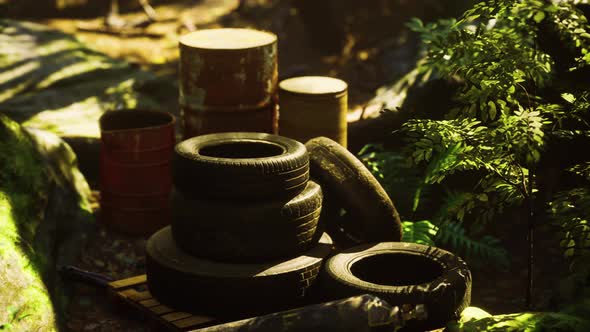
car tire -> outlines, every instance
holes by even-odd
[[[316,182],[309,181],[303,191],[293,198],[278,199],[256,202],[205,200],[190,199],[177,192],[173,193],[172,204],[173,208],[172,231],[175,241],[180,248],[191,255],[221,261],[247,263],[296,256],[313,246],[322,207],[322,189]]]
[[[311,173],[312,177],[319,182],[324,190],[324,194],[333,202],[338,202],[338,206],[332,208],[344,208],[349,216],[356,224],[354,228],[358,229],[359,234],[354,234],[363,242],[400,241],[402,236],[402,227],[399,215],[393,203],[379,182],[363,164],[363,163],[347,150],[336,142],[326,137],[318,137],[310,140],[305,144],[309,153]]]
[[[149,291],[159,301],[176,309],[215,315],[217,317],[237,317],[271,312],[299,304],[312,286],[320,270],[323,260],[332,251],[332,241],[328,235],[324,234],[316,245],[300,256],[289,259],[257,264],[228,264],[195,257],[184,252],[177,247],[173,239],[170,225],[154,234],[148,241],[146,247],[146,272]]]
[[[470,305],[472,280],[470,271],[464,261],[450,252],[434,247],[411,243],[386,242],[375,244],[367,244],[350,248],[328,259],[325,265],[321,282],[322,288],[333,298],[342,298],[367,293],[377,296],[392,305],[415,304],[425,304],[428,316],[426,320],[409,323],[409,329],[422,331],[444,327],[448,321],[458,318],[461,312]]]
[[[305,146],[301,143],[285,137],[262,133],[218,133],[199,136],[183,141],[176,145],[173,160],[173,182],[177,189],[185,195],[198,198],[255,200],[276,197],[291,197],[298,194],[304,189],[309,177],[309,158]]]

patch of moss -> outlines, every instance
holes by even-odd
[[[0,286],[0,330],[23,331],[52,331],[57,329],[55,313],[46,287],[41,277],[42,265],[36,258],[33,245],[36,229],[43,218],[44,210],[47,203],[47,191],[49,182],[41,162],[30,140],[20,126],[0,114]]]
[[[585,332],[590,331],[590,321],[587,317],[590,303],[580,303],[560,312],[525,312],[491,316],[487,313],[468,317],[463,312],[461,321],[450,323],[445,332],[481,332],[485,331],[490,332]]]

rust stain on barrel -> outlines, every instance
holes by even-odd
[[[203,109],[230,106],[239,109],[251,109],[268,105],[275,94],[278,81],[277,48],[277,37],[273,33],[248,29],[206,29],[184,35],[179,39],[180,55],[180,105],[192,109]]]

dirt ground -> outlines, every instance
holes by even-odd
[[[224,27],[247,27],[271,31],[279,35],[279,78],[303,75],[324,75],[341,78],[349,83],[349,122],[360,118],[362,109],[374,95],[376,89],[409,71],[414,64],[416,40],[407,34],[404,24],[410,16],[423,15],[422,10],[409,1],[399,0],[401,11],[391,13],[381,13],[373,23],[372,12],[354,13],[355,8],[341,8],[335,19],[346,22],[342,49],[338,52],[321,52],[315,49],[309,35],[314,33],[306,24],[290,1],[255,0],[247,1],[243,10],[237,11],[238,0],[180,0],[154,7],[160,20],[143,29],[137,29],[123,33],[101,33],[96,30],[104,29],[104,17],[81,19],[64,18],[36,20],[75,35],[87,45],[111,56],[124,59],[154,72],[160,77],[176,80],[178,64],[178,36],[191,30]],[[142,12],[135,11],[121,14],[121,18],[129,22],[146,18]],[[375,114],[380,108],[372,108]]]
[[[279,35],[279,69],[281,77],[304,74],[325,75],[342,78],[349,83],[350,121],[358,120],[363,108],[374,95],[376,89],[400,76],[414,65],[415,40],[403,29],[403,21],[412,16],[422,14],[411,1],[398,1],[402,11],[388,14],[384,11],[374,25],[369,14],[360,13],[352,18],[342,16],[342,20],[351,20],[343,48],[338,54],[326,54],[313,48],[305,24],[296,10],[287,1],[247,0],[245,10],[237,12],[238,0],[210,0],[194,1],[186,0],[155,6],[161,22],[152,23],[145,29],[125,34],[92,32],[103,27],[104,18],[74,19],[70,18],[37,20],[75,35],[89,46],[117,58],[122,58],[154,72],[162,78],[176,80],[178,63],[177,39],[179,35],[194,29],[221,27],[250,27],[273,31]],[[485,264],[481,268],[473,269],[473,293],[472,304],[496,314],[523,311],[526,280],[526,249],[523,241],[525,234],[523,224],[495,230],[513,256],[512,266],[505,271]],[[80,258],[79,267],[120,279],[144,273],[145,259],[143,254],[145,239],[117,234],[99,226]],[[77,285],[68,324],[72,331],[148,331],[146,322],[125,313],[118,312],[103,291],[87,285]],[[545,303],[564,266],[552,236],[553,229],[544,225],[538,234],[535,297],[537,306]],[[121,15],[126,21],[144,17],[139,11]],[[175,96],[171,96],[170,105],[176,105]]]

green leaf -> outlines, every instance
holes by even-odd
[[[412,17],[406,25],[410,30],[417,32],[423,32],[424,30],[424,25],[422,21],[418,18],[414,17]]]
[[[544,20],[545,16],[545,13],[542,11],[538,11],[534,16],[533,18],[536,23],[539,23]]]
[[[408,242],[434,246],[433,238],[438,233],[438,228],[428,220],[422,220],[413,222],[409,221],[402,221],[403,233],[402,242]]]
[[[470,105],[468,111],[468,116],[473,117],[475,117],[477,113],[477,105],[474,103]]]
[[[414,194],[412,210],[414,212],[416,212],[420,201],[421,193],[424,184],[421,184],[416,190]]]
[[[561,97],[569,103],[572,104],[576,101],[576,99],[574,95],[570,93],[563,93],[562,92]]]
[[[489,114],[490,120],[494,120],[496,118],[497,112],[496,106],[494,102],[493,101],[489,101],[488,103],[489,109]]]

